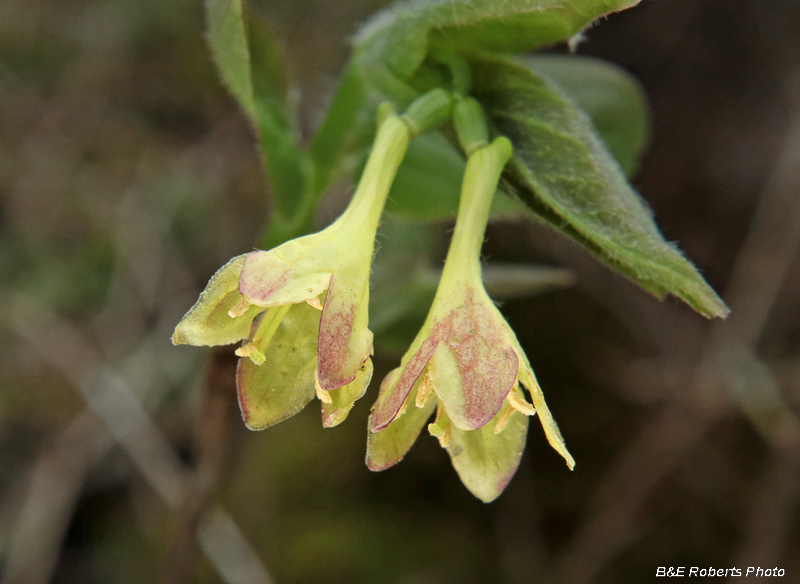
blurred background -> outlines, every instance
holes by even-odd
[[[254,246],[269,208],[268,189],[247,123],[220,85],[204,44],[202,3],[186,0],[4,0],[0,5],[0,583],[399,583],[636,583],[650,580],[659,566],[783,568],[785,582],[800,582],[800,265],[796,258],[800,227],[800,8],[794,0],[654,0],[605,20],[589,32],[578,52],[617,62],[640,79],[652,102],[653,138],[634,184],[649,202],[667,239],[677,242],[734,310],[728,322],[708,322],[673,300],[660,303],[593,260],[588,254],[541,226],[515,221],[492,225],[484,251],[489,259],[567,267],[578,277],[573,288],[506,302],[502,308],[526,350],[578,466],[570,473],[533,422],[521,467],[505,493],[494,504],[482,504],[465,490],[435,439],[423,435],[402,464],[376,475],[363,466],[367,412],[377,392],[376,383],[341,427],[322,429],[316,401],[289,421],[259,433],[245,429],[236,406],[233,348],[216,351],[170,345],[171,330],[220,264]],[[269,19],[284,44],[303,130],[310,136],[348,52],[347,37],[382,3],[377,0],[264,0],[251,5]],[[376,357],[377,381],[400,357],[387,350]],[[448,225],[440,224],[430,235],[446,245]]]

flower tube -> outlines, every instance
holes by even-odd
[[[213,345],[248,340],[236,352],[241,357],[237,377],[240,404],[245,421],[251,428],[263,428],[295,414],[316,395],[323,403],[323,423],[330,426],[343,420],[355,400],[362,396],[371,377],[372,334],[368,328],[369,278],[377,226],[393,179],[406,151],[410,137],[409,126],[399,117],[390,113],[381,123],[367,164],[352,200],[343,214],[327,228],[319,232],[292,240],[268,251],[255,251],[233,259],[214,275],[198,301],[177,326],[172,340],[176,344]]]
[[[515,472],[520,460],[527,432],[527,417],[538,413],[548,441],[565,459],[571,469],[574,462],[548,409],[531,367],[515,335],[484,289],[481,277],[480,253],[492,198],[502,170],[511,155],[511,143],[501,136],[488,146],[472,146],[463,181],[461,199],[455,230],[436,295],[425,322],[399,366],[384,379],[371,416],[367,463],[372,470],[382,470],[398,462],[410,447],[435,409],[438,417],[428,428],[447,450],[463,482],[479,498],[488,502],[499,495]],[[522,388],[529,393],[533,403],[526,401]]]

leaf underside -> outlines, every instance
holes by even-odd
[[[729,310],[691,263],[681,253],[675,245],[666,241],[658,230],[645,203],[628,183],[622,170],[595,132],[590,119],[554,85],[522,66],[501,58],[476,55],[471,61],[475,95],[486,111],[493,131],[511,139],[515,153],[504,174],[505,188],[517,196],[543,220],[585,247],[597,257],[658,297],[673,294],[707,317],[725,317]]]

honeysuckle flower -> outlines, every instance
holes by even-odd
[[[369,276],[377,227],[386,198],[409,141],[409,127],[397,115],[388,115],[381,124],[368,161],[352,200],[343,214],[327,228],[319,232],[289,241],[269,251],[255,251],[233,259],[216,273],[195,305],[178,325],[172,339],[175,344],[213,345],[248,340],[236,352],[241,358],[237,374],[240,404],[246,423],[252,428],[263,428],[297,413],[316,395],[323,403],[323,424],[332,426],[343,420],[355,400],[362,396],[371,378],[372,333],[368,329]]]
[[[413,443],[435,408],[438,416],[428,428],[447,450],[463,482],[479,498],[488,501],[498,496],[515,472],[524,446],[529,416],[538,414],[548,440],[572,468],[574,462],[548,409],[529,362],[514,333],[486,292],[481,279],[480,252],[492,197],[502,169],[511,155],[511,143],[503,137],[476,151],[468,158],[455,230],[435,298],[425,322],[399,366],[384,379],[371,416],[367,463],[372,470],[382,470],[398,462]],[[531,396],[532,404],[524,397],[523,388]]]

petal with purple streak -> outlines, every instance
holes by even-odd
[[[364,395],[371,380],[373,372],[372,360],[368,358],[356,375],[354,380],[348,384],[329,392],[331,400],[329,403],[322,402],[322,421],[325,428],[333,427],[343,422],[347,417],[355,402]]]
[[[502,318],[490,301],[468,289],[463,305],[453,309],[433,326],[432,336],[442,339],[429,367],[434,389],[455,426],[463,430],[473,430],[482,427],[497,414],[505,398],[516,382],[519,364],[515,351],[509,346],[505,329],[499,322]]]
[[[401,415],[394,418],[390,424],[378,433],[368,432],[366,464],[371,471],[382,471],[392,466],[401,460],[415,442],[436,407],[436,399],[429,399],[422,407],[418,407],[414,404],[421,377],[415,385],[408,397],[408,404],[405,412]],[[372,415],[369,425],[373,425]],[[399,370],[394,371],[399,375]]]
[[[320,386],[329,391],[343,386],[353,381],[357,373],[372,352],[372,334],[367,327],[367,304],[365,300],[367,281],[354,283],[347,278],[335,274],[331,277],[321,316],[318,341],[318,370]]]
[[[259,306],[266,307],[298,303],[319,296],[327,287],[332,273],[329,269],[320,269],[318,265],[325,265],[318,261],[312,260],[307,253],[303,254],[297,249],[303,238],[289,242],[269,251],[255,251],[247,254],[239,281],[239,292],[251,303]]]
[[[401,369],[395,369],[393,373],[399,371],[400,373],[388,376],[383,380],[371,419],[371,432],[378,432],[387,427],[395,418],[436,350],[438,340],[429,338],[425,340],[419,348]]]

